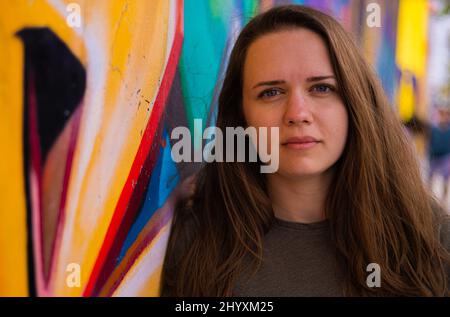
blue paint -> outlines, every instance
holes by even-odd
[[[117,261],[119,263],[147,223],[153,215],[155,211],[162,207],[180,180],[176,165],[171,156],[171,150],[169,138],[165,128],[162,134],[167,146],[160,148],[158,159],[151,176],[149,185],[146,194],[145,201],[141,209],[135,222],[131,228],[126,238]]]
[[[189,126],[193,133],[194,119],[202,119],[205,124],[210,111],[214,91],[218,81],[218,76],[228,37],[230,21],[233,10],[233,1],[218,2],[214,0],[208,1],[186,0],[184,6],[184,33],[185,33],[179,67],[180,71],[182,91],[186,108],[186,113]]]

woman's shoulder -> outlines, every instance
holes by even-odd
[[[450,253],[450,215],[447,208],[441,203],[436,201],[432,201],[432,208],[436,222],[438,227],[439,237],[442,244]]]

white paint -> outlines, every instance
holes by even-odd
[[[60,255],[55,260],[58,267],[63,268],[68,260],[69,255],[73,252],[74,229],[82,227],[76,222],[77,212],[83,182],[87,175],[87,171],[102,122],[104,102],[104,86],[106,82],[108,68],[106,63],[109,59],[109,51],[106,44],[100,40],[108,38],[107,34],[108,30],[106,18],[103,14],[96,14],[96,10],[92,10],[93,17],[86,22],[86,31],[84,35],[88,64],[86,69],[87,73],[87,77],[86,88],[77,144],[72,170],[67,196],[64,227],[62,229],[62,233],[60,247],[56,250],[55,255]],[[64,285],[62,280],[65,276],[57,275],[55,281],[55,285]],[[101,32],[106,35],[102,37],[96,36]],[[95,210],[90,209],[90,212],[95,214]],[[81,262],[79,258],[74,260]]]
[[[170,231],[171,221],[158,233],[150,245],[148,245],[135,262],[121,282],[120,285],[113,294],[113,296],[124,297],[133,297],[138,296],[143,289],[147,287],[149,277],[162,265],[164,258]]]
[[[449,70],[450,52],[448,46],[448,40],[450,37],[450,15],[438,17],[430,17],[429,22],[429,30],[428,32],[429,36],[428,41],[429,45],[428,68],[427,79],[429,100],[433,103],[437,101],[436,98],[439,88],[448,83],[449,77]]]

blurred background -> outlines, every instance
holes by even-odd
[[[184,185],[199,168],[197,164],[175,163],[170,158],[171,141],[168,136],[175,126],[185,126],[194,131],[194,117],[203,119],[204,127],[214,125],[218,95],[231,48],[240,30],[251,17],[274,6],[288,3],[305,4],[333,15],[351,32],[379,76],[388,97],[416,149],[422,168],[424,179],[436,195],[448,205],[450,201],[445,195],[449,179],[450,127],[450,66],[449,61],[450,29],[449,0],[306,0],[302,1],[252,0],[13,0],[0,2],[0,132],[1,163],[0,168],[0,296],[158,296],[162,265],[174,204],[188,189]]]

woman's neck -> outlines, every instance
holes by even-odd
[[[333,170],[329,170],[319,175],[294,178],[290,178],[277,173],[273,174],[268,174],[268,187],[269,195],[271,199],[274,213],[277,218],[288,221],[304,223],[312,223],[321,221],[326,219],[325,210],[325,201],[328,188],[332,178]]]

